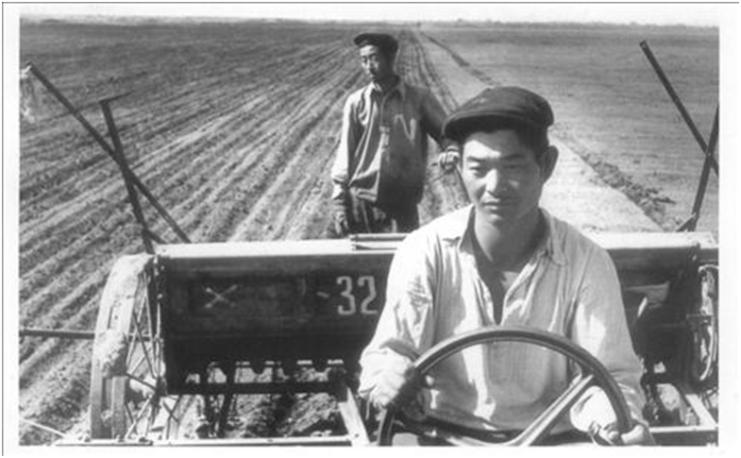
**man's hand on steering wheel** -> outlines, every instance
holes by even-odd
[[[649,431],[647,426],[637,421],[630,430],[622,434],[618,430],[616,423],[611,423],[605,426],[601,427],[595,423],[590,427],[589,434],[595,442],[606,445],[655,445],[655,441]]]
[[[614,426],[597,427],[591,435],[595,441],[607,444],[653,444],[650,434],[644,425],[631,421],[629,408],[617,383],[604,365],[586,350],[562,336],[536,329],[513,326],[505,328],[495,327],[484,328],[456,335],[440,342],[428,350],[413,363],[409,357],[400,357],[398,362],[390,363],[371,395],[371,400],[378,406],[387,408],[378,427],[378,445],[391,445],[398,411],[402,403],[415,393],[423,374],[428,374],[433,367],[452,354],[474,345],[516,341],[541,346],[562,354],[577,364],[581,369],[566,390],[562,393],[522,431],[504,445],[536,445],[543,440],[559,420],[590,387],[595,386],[602,388],[617,419]],[[434,434],[453,444],[468,445],[483,445],[482,441],[451,431],[439,431]]]
[[[375,386],[370,395],[370,401],[376,408],[385,409],[392,405],[396,407],[402,407],[409,403],[416,395],[422,387],[430,387],[433,382],[431,376],[420,377],[411,360],[404,356],[397,354],[398,358],[393,358],[383,372],[380,374]]]
[[[411,390],[408,388],[409,382],[413,377],[415,370],[411,360],[400,355],[399,357],[391,359],[389,363],[379,375],[374,388],[370,394],[370,401],[376,408],[385,409],[393,404],[397,406],[403,404],[404,399]]]

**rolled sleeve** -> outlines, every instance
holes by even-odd
[[[607,252],[601,249],[594,249],[585,268],[585,275],[579,291],[571,332],[573,340],[602,362],[616,381],[625,398],[634,420],[643,422],[642,411],[645,400],[640,385],[642,366],[633,349],[625,315],[616,269]],[[571,409],[571,422],[574,427],[586,432],[593,421],[602,427],[615,421],[615,416],[607,397],[600,388],[593,387],[589,389]]]
[[[412,233],[405,240],[396,252],[389,271],[385,304],[374,335],[371,341],[362,353],[360,361],[362,369],[358,393],[366,399],[376,384],[377,377],[398,358],[413,359],[431,346],[433,321],[432,312],[433,297],[432,292],[433,264],[427,255],[424,239],[417,233]]]

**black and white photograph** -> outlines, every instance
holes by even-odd
[[[77,3],[3,2],[3,455],[50,449],[212,447],[232,453],[245,446],[480,446],[485,445],[705,447],[724,452],[739,444],[739,290],[738,196],[739,2],[654,3],[576,2],[497,3],[413,2]]]

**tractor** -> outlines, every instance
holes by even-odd
[[[389,444],[398,431],[410,431],[454,444],[477,445],[488,442],[407,416],[398,408],[378,413],[357,397],[359,354],[370,340],[383,307],[387,274],[393,255],[404,234],[358,234],[344,239],[256,242],[191,243],[125,163],[108,102],[101,103],[113,142],[112,148],[36,67],[27,68],[64,104],[119,165],[144,238],[146,253],[120,257],[112,268],[102,294],[94,335],[90,391],[89,436],[79,441],[60,441],[72,445],[350,445]],[[694,232],[710,170],[717,167],[714,152],[717,141],[717,117],[708,143],[700,136],[644,42],[644,51],[701,145],[706,158],[692,216],[675,232],[594,234],[593,239],[610,253],[618,271],[633,347],[644,363],[642,386],[649,401],[645,414],[656,442],[661,445],[705,445],[718,443],[718,246],[711,233]],[[539,346],[562,354],[581,367],[582,377],[507,445],[538,444],[579,395],[592,385],[600,386],[611,400],[620,429],[628,428],[627,409],[614,380],[598,360],[568,340],[534,329],[497,327],[483,329],[443,341],[418,358],[414,366],[423,374],[448,355],[474,345],[508,342]],[[335,400],[342,422],[333,433],[292,437],[226,437],[235,401],[239,396],[284,393],[329,393]],[[185,243],[163,243],[142,222],[137,190],[150,200]]]

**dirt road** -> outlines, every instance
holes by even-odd
[[[558,125],[558,106],[554,106],[557,133],[551,133],[551,140],[559,151],[559,158],[554,174],[545,187],[542,199],[542,205],[553,214],[586,231],[602,232],[606,231],[625,232],[655,231],[662,230],[643,211],[618,190],[612,188],[604,182],[594,170],[574,152],[568,141],[564,137],[564,128]],[[418,41],[422,43],[436,73],[449,94],[456,94],[446,99],[449,109],[474,96],[487,86],[498,85],[496,81],[486,75],[449,48],[425,34],[418,34]]]

